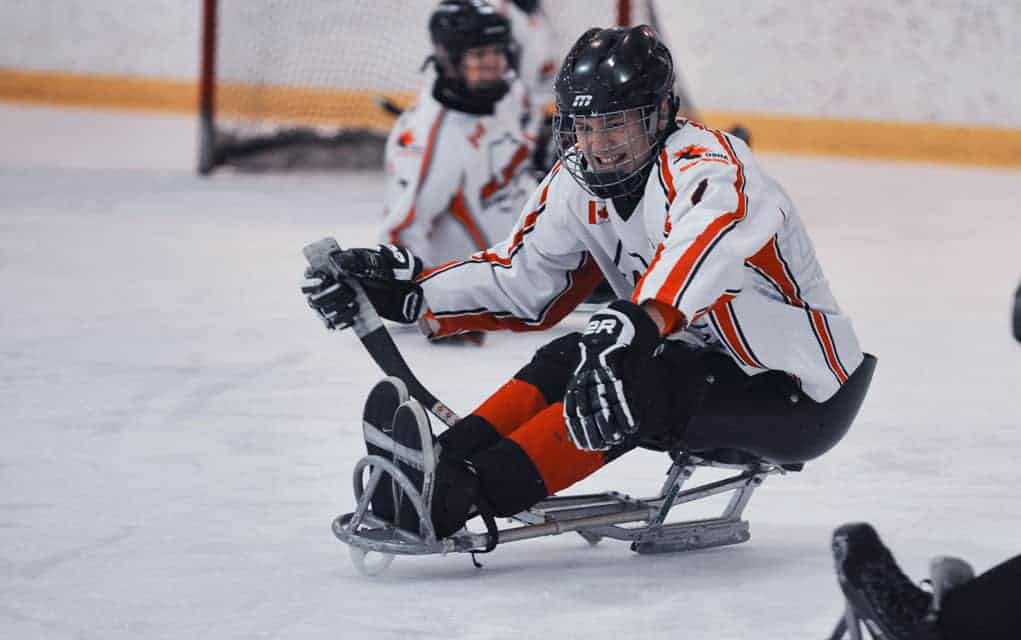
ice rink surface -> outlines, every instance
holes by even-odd
[[[472,564],[467,556],[398,558],[387,574],[371,580],[356,573],[328,525],[353,505],[350,472],[363,450],[358,420],[364,395],[380,375],[353,335],[326,333],[299,295],[303,244],[331,234],[347,247],[373,242],[382,185],[379,175],[302,176],[192,175],[194,125],[187,120],[0,107],[0,431],[0,638],[630,638],[785,639],[826,637],[842,607],[827,545],[832,528],[848,520],[872,520],[909,574],[920,579],[932,554],[961,554],[981,571],[1021,551],[1021,347],[1010,335],[1009,312],[1021,272],[1021,173],[765,155],[761,161],[789,190],[805,219],[832,287],[879,366],[870,394],[853,430],[835,449],[799,473],[768,480],[747,509],[753,539],[744,545],[684,554],[640,557],[612,539],[592,548],[575,534],[510,544]],[[396,336],[409,361],[438,396],[465,413],[527,360],[535,347],[584,322],[574,315],[551,334],[493,334],[484,348],[430,347],[408,330]],[[663,454],[633,452],[577,487],[649,495],[657,491],[668,462]]]

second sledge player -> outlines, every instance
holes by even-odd
[[[530,98],[512,68],[514,46],[509,19],[483,0],[442,0],[430,16],[429,29],[433,47],[432,62],[436,71],[431,83],[423,89],[414,105],[402,113],[386,142],[383,241],[404,246],[431,266],[489,247],[508,233],[536,183],[528,167],[534,142]]]

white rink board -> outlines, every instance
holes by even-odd
[[[896,3],[868,3],[825,0],[810,3],[785,0],[727,3],[710,0],[657,0],[658,10],[694,103],[705,111],[741,111],[804,116],[966,124],[1010,128],[1021,127],[1021,6],[1021,2],[903,0]],[[319,87],[342,82],[349,88],[404,90],[417,86],[417,73],[427,45],[426,24],[430,2],[387,0],[371,3],[329,0],[223,0],[223,43],[240,61],[224,69],[227,79],[285,83],[297,75]],[[168,0],[126,3],[118,0],[8,0],[0,5],[0,67],[184,79],[198,77],[201,2]],[[610,5],[610,0],[547,0],[547,6],[579,13],[576,35],[591,25],[592,17],[607,13],[590,7]],[[371,52],[385,62],[367,66],[357,52]],[[352,42],[354,53],[337,51],[339,41]],[[266,23],[288,37],[266,32]],[[336,25],[343,25],[345,37],[339,38]]]

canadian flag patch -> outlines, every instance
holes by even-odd
[[[609,214],[606,206],[595,201],[590,200],[588,204],[588,223],[593,225],[597,224],[601,224],[609,221]]]

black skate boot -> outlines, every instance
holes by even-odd
[[[445,538],[462,529],[467,521],[476,515],[483,516],[489,535],[486,550],[491,550],[497,542],[496,524],[481,494],[480,481],[470,462],[441,455],[441,447],[432,434],[427,414],[416,400],[412,399],[399,406],[394,418],[394,458],[397,465],[421,496],[423,512],[430,522],[437,539]],[[397,505],[397,524],[399,528],[426,536],[426,527],[410,496],[400,494]]]
[[[846,624],[852,638],[857,637],[858,620],[863,622],[875,640],[941,640],[932,612],[932,597],[913,583],[901,572],[889,550],[883,545],[874,529],[868,523],[851,523],[838,528],[833,534],[832,547],[839,583],[847,601]]]
[[[366,400],[363,411],[363,433],[369,455],[377,455],[389,460],[393,460],[393,444],[392,435],[394,414],[399,406],[410,397],[404,382],[397,377],[387,377],[376,384],[370,392]],[[371,499],[371,510],[374,515],[390,522],[395,522],[395,512],[394,505],[397,488],[396,483],[391,480],[388,475],[384,475]]]

